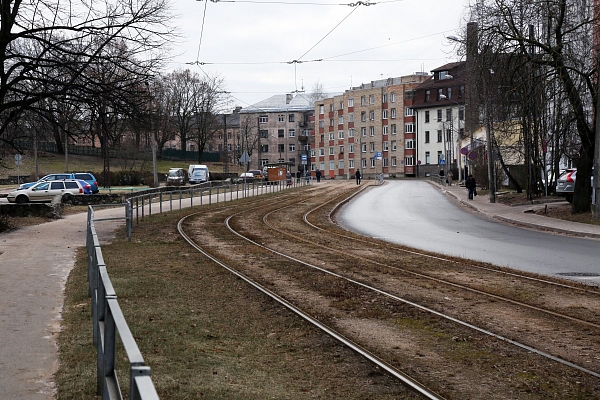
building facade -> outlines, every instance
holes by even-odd
[[[400,177],[405,175],[405,150],[407,133],[411,144],[414,140],[414,118],[411,108],[405,106],[411,102],[411,91],[428,77],[425,73],[375,81],[352,88],[341,94],[326,98],[315,103],[315,148],[311,150],[311,170],[320,169],[324,177],[332,179],[337,178],[350,178],[359,168],[364,178],[381,174],[385,176]]]
[[[432,75],[414,90],[412,106],[416,123],[416,150],[417,164],[414,170],[415,176],[424,177],[433,174],[438,174],[443,170],[446,175],[450,170],[456,179],[463,180],[469,156],[469,142],[465,151],[465,141],[469,135],[465,130],[465,94],[466,64],[462,62],[455,62],[440,67],[432,71]]]
[[[240,109],[240,118],[241,152],[249,154],[250,162],[250,168],[261,168],[267,164],[281,162],[289,163],[292,172],[300,171],[303,173],[311,168],[309,155],[314,142],[312,132],[313,126],[311,122],[314,111],[314,104],[310,96],[300,93],[294,94],[276,95],[246,108]]]

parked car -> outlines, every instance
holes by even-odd
[[[251,182],[255,180],[255,175],[251,172],[247,172],[240,174],[239,179],[242,181]]]
[[[78,179],[83,180],[90,184],[92,192],[94,194],[99,192],[99,187],[96,179],[93,174],[89,173],[77,172],[79,173],[67,173],[49,174],[43,177],[36,182],[32,182],[21,184],[17,189],[26,189],[31,187],[37,183],[55,180],[74,179]]]
[[[189,165],[188,170],[188,176],[190,176],[191,177],[196,170],[201,170],[205,171],[205,178],[206,179],[201,182],[205,182],[210,180],[210,173],[207,165]]]
[[[255,179],[263,179],[265,176],[263,172],[264,171],[258,170],[249,170],[248,173],[252,173]]]
[[[7,196],[8,201],[12,203],[43,202],[51,202],[57,195],[61,197],[62,201],[66,201],[73,195],[85,194],[85,185],[90,185],[81,180],[66,179],[62,180],[55,180],[39,182],[28,188],[15,190],[9,193]],[[91,187],[87,189],[91,193]]]
[[[204,169],[195,169],[189,177],[189,180],[190,184],[197,184],[206,182],[209,180],[208,175],[208,171]]]
[[[167,185],[181,186],[185,185],[185,171],[181,168],[170,168],[167,177]]]
[[[557,181],[556,190],[556,195],[565,197],[568,202],[571,203],[573,199],[573,195],[575,186],[577,172],[577,168],[570,168],[563,171],[560,175]],[[593,187],[593,180],[594,170],[592,169],[591,183],[591,187]]]

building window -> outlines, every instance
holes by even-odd
[[[446,132],[446,141],[448,142],[452,142],[452,131],[451,129],[447,129]]]
[[[288,117],[288,121],[291,122],[295,122],[295,115],[293,114],[289,114]]]
[[[354,105],[354,100],[353,98],[349,98],[348,101],[348,107],[353,107]]]
[[[430,131],[425,131],[425,135],[424,142],[426,143],[430,143]]]
[[[440,122],[442,121],[442,111],[443,110],[439,109],[437,111],[437,121]]]
[[[365,169],[367,164],[366,163],[366,159],[361,159],[361,168],[364,169]]]
[[[283,152],[285,151],[285,144],[278,144],[278,152],[282,153]]]
[[[261,152],[264,153],[268,153],[269,151],[269,146],[267,145],[261,145]]]
[[[289,144],[289,151],[291,152],[295,152],[295,144]]]
[[[426,90],[425,93],[425,100],[423,101],[428,102],[430,101],[430,90]]]
[[[389,127],[391,127],[391,134],[394,135],[397,133],[397,125],[395,124],[393,124]]]
[[[278,115],[278,122],[285,122],[285,120],[284,115]]]
[[[354,153],[354,148],[355,150],[354,144],[349,144],[349,153]]]
[[[355,167],[355,165],[354,160],[349,160],[348,162],[350,170],[351,169]]]
[[[441,96],[443,95],[443,90],[442,88],[438,88],[437,91],[437,99],[438,101],[441,100]]]
[[[364,122],[366,121],[366,113],[367,112],[363,111],[361,113],[361,121]]]
[[[343,170],[345,165],[344,160],[339,160],[339,163],[338,168],[342,170]]]
[[[385,92],[382,96],[382,103],[387,103],[388,101],[388,96]]]
[[[369,129],[369,134],[372,138],[375,134],[375,130],[374,126],[370,126]]]
[[[342,145],[340,146],[339,147],[339,153],[342,154],[344,153],[344,146]]]
[[[319,128],[324,128],[324,120],[320,120],[319,123]]]
[[[268,138],[268,130],[260,130],[259,133],[260,138]]]
[[[320,156],[324,156],[324,148],[320,148],[319,150],[319,154]]]
[[[333,127],[334,125],[334,120],[335,119],[331,118],[329,120],[329,126]]]
[[[382,113],[382,118],[384,119],[388,119],[388,110],[383,110]]]
[[[383,167],[387,167],[389,166],[389,162],[388,158],[384,158],[383,157],[382,162]]]
[[[405,107],[405,116],[414,116],[414,111],[413,109],[409,107]]]
[[[331,112],[335,111],[334,110],[334,104],[333,103],[329,105],[330,111]]]
[[[452,108],[448,108],[447,110],[446,108],[446,121],[451,121],[452,119]]]
[[[343,125],[344,121],[344,117],[342,116],[338,116],[338,125]]]
[[[362,127],[361,129],[361,133],[362,137],[366,137],[366,127]]]
[[[362,153],[366,153],[367,151],[367,145],[366,143],[362,143],[361,146],[361,151]]]
[[[342,130],[340,131],[338,131],[338,139],[344,139],[344,131]]]
[[[414,166],[414,157],[412,156],[406,156],[405,159],[405,166]]]
[[[316,155],[316,150],[314,149],[312,149],[310,155],[311,153],[311,157],[315,157]]]
[[[458,97],[461,98],[464,96],[464,89],[465,89],[464,85],[460,85],[459,89],[459,93]]]
[[[329,155],[334,155],[334,147],[329,147]]]
[[[284,137],[284,129],[278,129],[278,137],[280,138]]]
[[[446,93],[447,99],[451,99],[452,97],[452,88],[450,87],[448,88],[447,89],[447,95]]]
[[[374,142],[370,142],[369,145],[369,149],[372,154],[375,150],[375,144]]]
[[[374,111],[370,111],[369,114],[369,120],[372,121],[375,119],[375,113]]]
[[[354,136],[354,128],[349,128],[348,131],[348,136],[349,138],[353,138]]]
[[[386,141],[385,141],[382,143],[383,151],[388,151],[389,149],[389,143]]]
[[[396,167],[397,165],[397,161],[396,157],[391,157],[391,165],[392,167]]]
[[[426,152],[425,153],[425,164],[429,165],[430,163],[430,152],[428,151]]]
[[[295,137],[295,129],[290,129],[288,130],[289,136],[290,138]]]
[[[369,104],[371,105],[375,104],[375,95],[369,95]]]
[[[335,163],[334,161],[330,161],[329,165],[329,169],[332,170],[336,169],[335,168]]]
[[[267,159],[261,159],[260,162],[261,166],[264,166],[268,164],[269,162],[269,160]]]
[[[442,142],[442,130],[437,130],[437,142],[440,143]]]
[[[391,149],[392,151],[396,151],[397,149],[397,143],[394,139],[392,142],[391,140]]]
[[[405,124],[405,133],[414,133],[414,124],[412,123],[409,123]]]
[[[429,111],[425,111],[425,121],[426,123],[430,122],[430,115]]]
[[[375,168],[375,160],[374,158],[370,158],[370,166],[371,168]]]
[[[354,122],[354,115],[355,114],[351,113],[349,114],[348,115],[348,121],[350,122]]]
[[[411,139],[407,139],[405,142],[405,149],[414,149],[414,141]]]
[[[339,110],[343,110],[344,108],[344,106],[343,101],[340,101],[339,104]]]
[[[361,106],[365,106],[366,104],[366,96],[361,96]]]
[[[396,102],[396,94],[397,93],[393,92],[390,94],[390,98],[392,103]]]
[[[396,118],[396,108],[391,108],[390,110],[391,118],[394,119]]]
[[[335,133],[331,132],[329,134],[329,140],[334,140],[335,138],[334,134]]]
[[[390,128],[386,125],[385,124],[382,128],[382,134],[384,135],[388,135],[388,128]]]
[[[324,113],[324,105],[320,105],[319,108],[319,112],[322,116]]]
[[[259,116],[259,123],[267,123],[268,121],[268,116]]]

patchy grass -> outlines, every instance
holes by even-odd
[[[121,231],[111,244],[102,246],[104,259],[127,321],[146,362],[152,369],[153,381],[161,399],[296,399],[300,398],[387,399],[417,398],[392,379],[315,329],[222,268],[197,253],[176,233],[176,222],[189,210],[178,213],[156,215],[135,226],[132,242],[128,242]],[[60,337],[60,366],[56,378],[59,400],[95,398],[95,361],[91,335],[91,315],[87,290],[85,257],[79,257],[67,283],[63,331]],[[124,355],[119,354],[117,361],[121,370],[126,366]],[[214,205],[203,208],[208,212]]]

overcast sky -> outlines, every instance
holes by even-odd
[[[321,84],[326,93],[338,93],[357,85],[379,79],[406,75],[422,71],[427,72],[449,62],[457,61],[454,44],[445,37],[457,34],[463,25],[469,0],[394,0],[377,2],[373,5],[352,7],[342,1],[337,3],[333,0],[240,0],[211,2],[188,0],[173,0],[174,12],[178,17],[174,22],[180,29],[183,38],[174,48],[175,55],[169,69],[189,69],[201,74],[218,75],[225,80],[225,90],[231,93],[231,108],[238,106],[245,107],[274,95],[303,90],[310,93],[316,84]],[[188,65],[195,62],[206,63],[203,65]],[[296,60],[303,63],[289,63]]]

